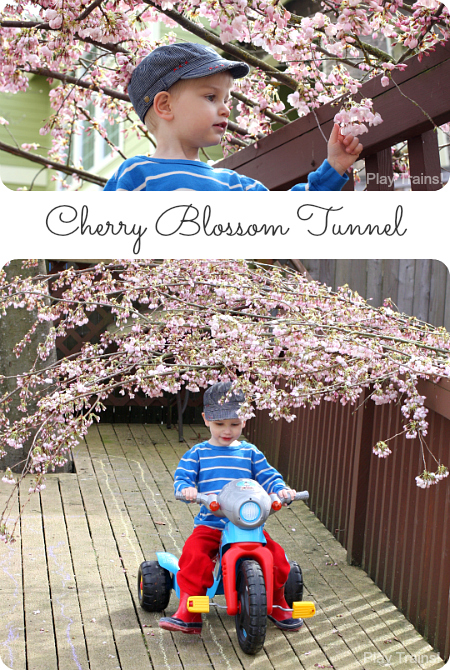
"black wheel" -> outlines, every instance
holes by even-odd
[[[303,578],[301,569],[297,562],[293,561],[289,561],[291,566],[289,575],[284,587],[285,598],[290,608],[294,601],[302,601],[303,597]]]
[[[238,613],[235,618],[237,636],[240,647],[247,654],[254,655],[262,648],[265,640],[267,621],[267,606],[264,576],[260,564],[252,560],[243,560],[239,567],[237,577]]]
[[[145,561],[139,566],[137,582],[139,604],[144,610],[154,612],[164,610],[169,603],[172,585],[172,579],[169,571],[159,565],[157,561]]]

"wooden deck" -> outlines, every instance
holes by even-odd
[[[145,613],[137,604],[136,575],[141,560],[154,558],[157,550],[164,549],[179,555],[186,537],[190,534],[197,507],[174,502],[172,483],[173,473],[186,445],[178,443],[178,431],[155,425],[102,424],[92,428],[86,441],[80,444],[75,456],[76,474],[49,475],[44,493],[33,496],[23,516],[16,543],[10,546],[0,545],[0,666],[20,670],[167,670],[202,668],[276,670],[331,668],[338,670],[389,667],[438,669],[445,664],[362,570],[347,565],[345,551],[302,502],[271,517],[267,526],[272,535],[303,568],[307,598],[315,601],[318,614],[297,633],[285,634],[269,623],[264,650],[254,657],[244,655],[237,644],[233,618],[214,608],[205,616],[202,637],[173,634],[158,627],[159,614]],[[207,434],[203,426],[184,427],[189,447]],[[178,605],[174,595],[166,612],[173,613]],[[0,504],[4,502],[8,487],[0,486]]]

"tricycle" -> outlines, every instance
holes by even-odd
[[[273,604],[273,558],[269,550],[265,547],[266,541],[263,531],[264,524],[271,514],[281,509],[282,503],[277,494],[268,494],[255,480],[242,478],[230,481],[218,494],[197,494],[196,503],[202,504],[216,516],[228,519],[222,534],[221,544],[214,572],[214,581],[205,596],[189,596],[187,606],[190,612],[209,612],[209,606],[226,607],[210,601],[215,595],[225,595],[227,614],[234,616],[238,641],[241,648],[246,654],[256,654],[265,642],[267,618],[277,606]],[[168,606],[172,589],[180,597],[180,590],[177,582],[178,560],[174,555],[167,552],[156,552],[157,561],[145,561],[140,565],[138,573],[138,595],[140,606],[147,611],[155,612],[164,610]],[[283,593],[294,618],[312,617],[315,613],[314,603],[303,601],[303,581],[300,566],[294,561],[290,561],[290,571]],[[296,493],[294,500],[306,500],[309,496],[307,491]],[[183,494],[176,494],[177,500],[185,500]]]

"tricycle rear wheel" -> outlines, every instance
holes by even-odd
[[[138,590],[138,597],[140,605],[145,611],[156,612],[166,609],[170,599],[172,584],[172,579],[168,570],[160,566],[158,561],[146,561],[140,564],[138,572],[137,584]]]
[[[303,578],[301,569],[297,562],[293,561],[289,561],[291,566],[289,575],[284,587],[284,592],[286,601],[289,607],[292,607],[293,602],[298,601],[302,601],[303,597]]]
[[[246,654],[253,655],[260,651],[265,641],[267,621],[267,606],[265,582],[263,573],[259,563],[253,560],[243,560],[239,567],[237,577],[238,611],[235,618],[237,636],[240,647]]]

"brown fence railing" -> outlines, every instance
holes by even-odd
[[[365,159],[366,172],[376,176],[368,180],[367,190],[394,190],[391,147],[407,140],[410,163],[411,190],[427,191],[441,189],[441,170],[437,134],[434,128],[450,121],[450,42],[437,45],[435,52],[419,61],[415,58],[409,60],[407,70],[393,73],[393,81],[385,89],[381,84],[381,76],[366,82],[359,91],[360,98],[373,98],[373,110],[380,113],[383,120],[382,124],[369,128],[369,132],[361,138],[364,148],[360,158]],[[326,157],[327,147],[323,134],[329,138],[337,108],[331,102],[316,111],[296,120],[257,142],[218,163],[219,167],[229,168],[260,181],[270,190],[287,190],[297,183],[307,182],[307,174],[319,166]],[[352,178],[343,190],[353,190],[354,186]]]
[[[309,489],[311,509],[347,550],[349,562],[359,564],[442,656],[447,661],[450,653],[450,477],[426,490],[417,487],[414,478],[424,470],[418,440],[408,440],[398,436],[390,444],[393,453],[386,459],[380,459],[372,453],[372,447],[376,442],[401,432],[404,421],[399,407],[389,405],[377,406],[370,400],[362,403],[358,407],[324,402],[314,410],[298,409],[295,422],[271,421],[267,412],[259,412],[247,425],[245,431],[248,439],[262,449],[270,461],[295,489]],[[450,461],[450,384],[442,381],[438,386],[425,381],[420,390],[427,398],[426,404],[429,409],[429,429],[427,444],[434,456],[448,466]],[[427,458],[430,469],[432,464],[428,453]]]

